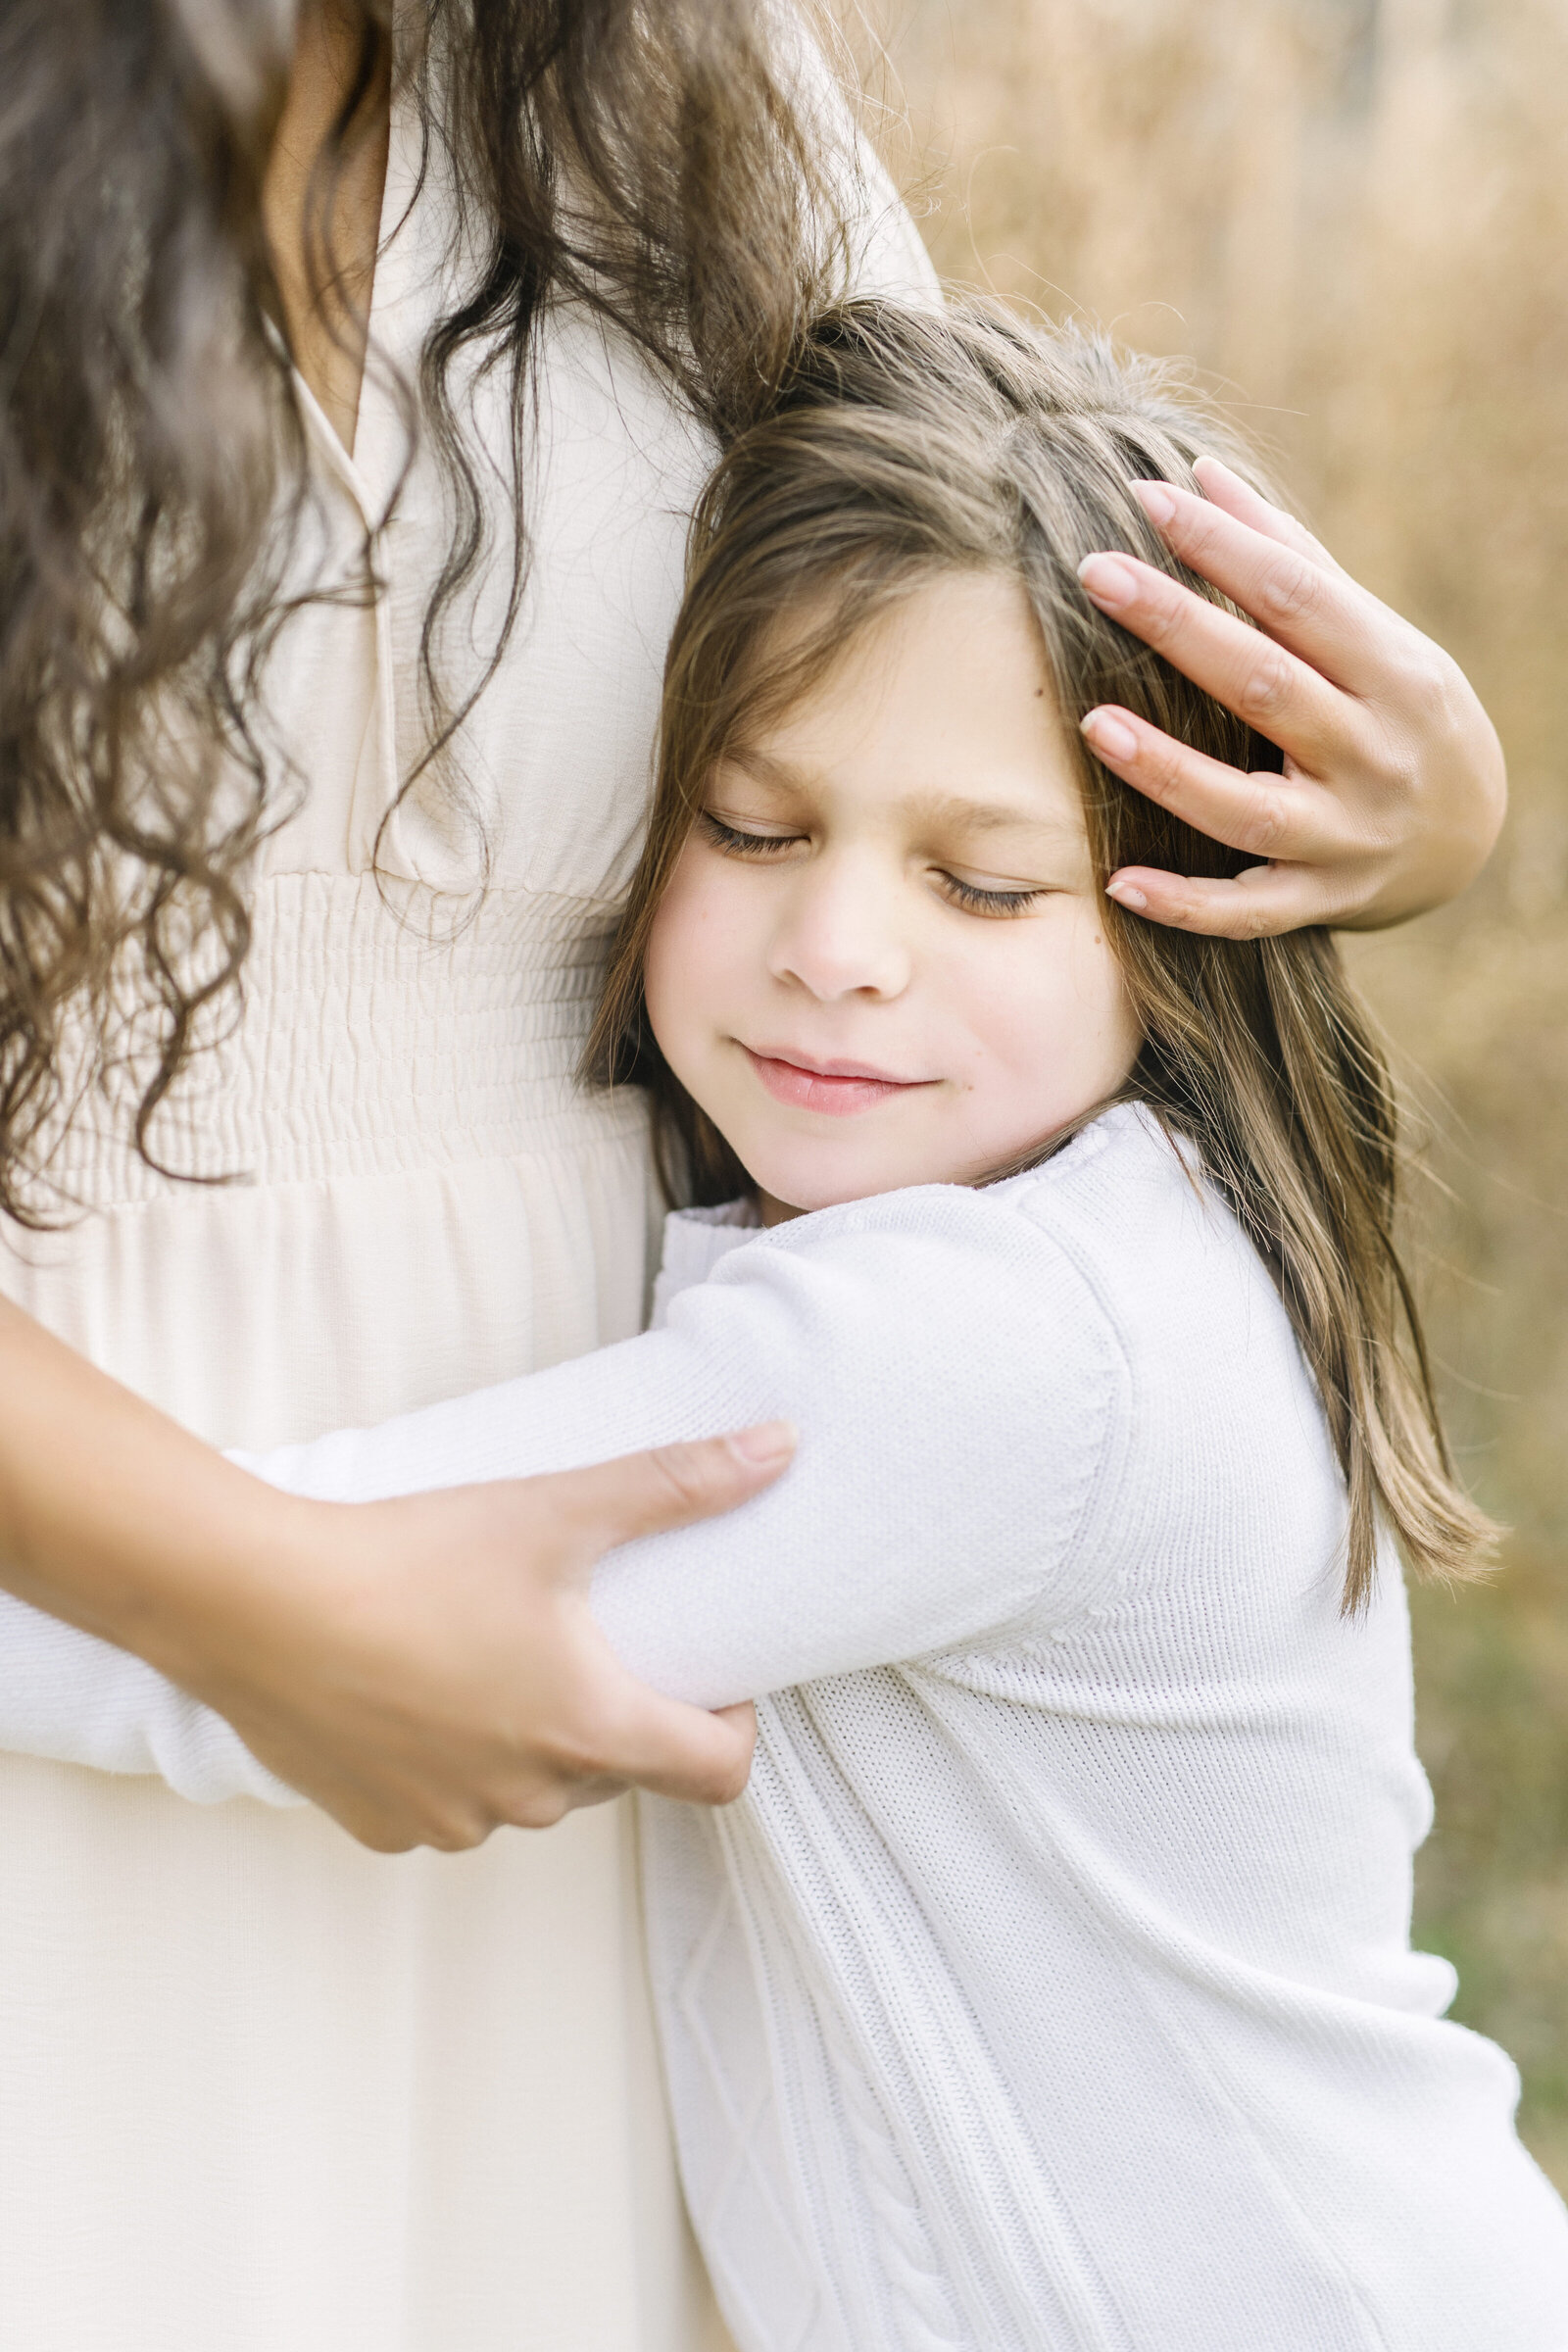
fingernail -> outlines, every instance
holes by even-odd
[[[1129,762],[1136,758],[1139,748],[1137,736],[1123,721],[1108,711],[1096,710],[1089,712],[1081,722],[1081,730],[1097,753],[1109,761]]]
[[[786,1420],[776,1420],[730,1435],[727,1442],[735,1455],[748,1465],[757,1466],[777,1462],[788,1457],[795,1450],[797,1436],[794,1426]]]
[[[1148,903],[1146,895],[1132,884],[1113,877],[1105,886],[1106,895],[1129,910],[1142,912],[1147,910]]]
[[[1145,512],[1157,528],[1163,529],[1174,519],[1177,511],[1175,499],[1165,484],[1155,481],[1134,482],[1132,488]]]
[[[1138,595],[1139,586],[1138,575],[1127,562],[1114,556],[1097,554],[1085,558],[1078,567],[1078,575],[1085,590],[1096,604],[1110,610],[1119,610],[1133,603]]]

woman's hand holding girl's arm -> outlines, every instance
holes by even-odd
[[[454,1551],[461,1594],[468,1573],[455,1554],[506,1546],[509,1517],[535,1491],[575,1488],[582,1465],[612,1446],[681,1449],[709,1430],[787,1414],[801,1429],[800,1457],[788,1474],[733,1518],[619,1545],[594,1568],[593,1620],[641,1681],[701,1706],[721,1706],[808,1681],[961,1644],[996,1626],[1078,1606],[1077,1586],[1101,1572],[1093,1549],[1079,1557],[1071,1541],[1096,1471],[1121,1362],[1102,1310],[1070,1260],[1029,1218],[957,1186],[920,1189],[784,1226],[677,1298],[667,1327],[458,1400],[249,1459],[266,1479],[317,1497],[393,1496],[410,1487],[425,1491],[348,1514],[373,1533],[381,1510],[388,1528],[465,1531]],[[594,1641],[582,1587],[573,1581],[565,1607],[570,1640]],[[609,1549],[601,1528],[575,1558]]]
[[[1432,642],[1350,579],[1303,528],[1213,459],[1199,464],[1203,498],[1159,482],[1144,486],[1145,507],[1172,552],[1258,621],[1252,630],[1155,568],[1124,555],[1093,555],[1080,569],[1092,600],[1286,753],[1286,773],[1245,776],[1199,756],[1115,706],[1090,712],[1083,731],[1103,765],[1211,837],[1260,861],[1232,880],[1205,880],[1126,868],[1108,886],[1120,904],[1153,920],[1220,936],[1250,938],[1309,925],[1377,929],[1452,899],[1476,874],[1495,840],[1506,807],[1505,763],[1493,726],[1458,666]]]
[[[112,1763],[94,1744],[98,1724],[177,1702],[147,1666],[220,1712],[263,1762],[374,1847],[470,1845],[501,1822],[543,1823],[630,1780],[694,1799],[722,1802],[745,1785],[751,1725],[680,1706],[641,1688],[617,1665],[589,1620],[584,1593],[596,1554],[629,1538],[730,1507],[762,1488],[787,1458],[777,1432],[752,1459],[727,1438],[481,1495],[429,1495],[359,1510],[297,1498],[251,1478],[58,1342],[20,1311],[0,1301],[0,1586],[36,1608],[116,1647],[80,1642],[68,1695],[87,1720],[80,1746],[55,1741],[45,1751]],[[59,1663],[61,1627],[11,1612],[0,1683],[0,1745],[40,1746],[7,1729],[29,1719],[27,1624],[35,1625]]]
[[[749,1706],[710,1714],[648,1689],[619,1663],[588,1609],[591,1567],[606,1549],[731,1507],[763,1488],[788,1459],[789,1433],[774,1432],[749,1456],[732,1438],[678,1445],[555,1476],[350,1504],[294,1501],[303,1519],[286,1548],[282,1600],[270,1583],[264,1611],[246,1609],[228,1641],[211,1644],[181,1678],[233,1725],[254,1754],[373,1848],[469,1848],[500,1826],[545,1827],[632,1784],[692,1802],[725,1803],[740,1793],[748,1778],[755,1726]],[[264,1620],[260,1651],[249,1645],[250,1620]]]

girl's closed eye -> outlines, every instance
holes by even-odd
[[[1006,882],[991,877],[976,879],[948,867],[932,867],[932,879],[947,901],[964,912],[991,918],[1009,918],[1028,912],[1049,891],[1049,885]],[[700,814],[701,828],[712,846],[728,856],[752,859],[768,859],[809,839],[802,830],[758,819],[740,823],[706,808]]]
[[[712,846],[729,855],[752,858],[764,858],[789,848],[807,838],[799,829],[769,825],[762,820],[752,820],[743,826],[725,819],[712,810],[704,808],[699,823]]]
[[[1005,919],[1027,913],[1049,893],[1049,886],[1004,882],[991,878],[975,880],[946,867],[935,870],[939,885],[950,902],[964,912],[986,917]]]

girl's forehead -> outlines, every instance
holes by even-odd
[[[1021,583],[1006,573],[956,573],[923,582],[852,635],[840,654],[781,710],[744,732],[720,774],[764,797],[869,801],[915,823],[956,824],[979,832],[1045,824],[1082,831],[1080,765],[1056,708],[1039,627]]]

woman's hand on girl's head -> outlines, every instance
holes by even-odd
[[[1123,554],[1091,556],[1080,572],[1092,600],[1283,751],[1285,773],[1245,775],[1194,753],[1129,712],[1107,705],[1086,716],[1083,730],[1098,759],[1113,773],[1223,844],[1261,860],[1233,879],[1205,880],[1127,867],[1106,886],[1121,905],[1155,921],[1218,936],[1256,937],[1311,925],[1371,929],[1397,922],[1454,897],[1475,876],[1494,842],[1506,807],[1505,765],[1494,727],[1460,669],[1439,647],[1353,581],[1303,528],[1212,458],[1198,465],[1204,497],[1152,482],[1139,495],[1170,550],[1258,622],[1254,630],[1155,568]]]

